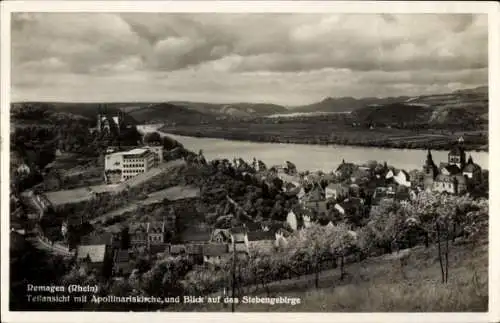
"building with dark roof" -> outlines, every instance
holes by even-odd
[[[226,257],[230,255],[229,245],[227,244],[215,243],[211,243],[203,245],[203,250],[202,250],[204,262],[209,263],[213,263],[218,262],[224,257]]]
[[[109,250],[105,244],[98,245],[86,245],[78,246],[76,250],[76,259],[81,263],[87,266],[88,270],[95,270],[99,273],[103,273],[104,265],[107,259],[109,259]]]
[[[433,190],[439,192],[446,192],[450,194],[460,194],[466,191],[467,189],[465,176],[460,174],[456,175],[439,174],[436,178],[434,182]]]
[[[465,140],[461,136],[458,140],[457,144],[452,147],[448,154],[448,164],[451,165],[456,165],[459,169],[463,169],[466,163],[466,157],[465,150],[463,146],[463,141]]]
[[[207,243],[211,240],[212,232],[209,230],[202,230],[193,228],[189,228],[187,229],[181,233],[180,238],[180,242],[185,243]]]
[[[482,170],[480,166],[473,161],[472,156],[469,156],[469,157],[468,161],[463,170],[463,174],[467,179],[473,183],[476,183],[481,181],[482,177]]]
[[[147,227],[148,227],[147,223],[134,223],[129,226],[129,228],[130,242],[132,246],[146,246],[148,243],[148,231]]]
[[[346,163],[343,159],[342,162],[337,168],[335,171],[335,175],[342,178],[346,177],[350,177],[353,172],[358,168],[355,164],[351,163]]]
[[[114,255],[113,262],[113,274],[119,276],[126,276],[130,275],[134,268],[133,264],[131,260],[130,255],[128,250],[117,250]]]
[[[165,241],[166,230],[166,226],[165,221],[156,221],[154,222],[149,222],[147,228],[148,240],[150,245],[160,245],[164,243]]]
[[[231,242],[231,234],[229,229],[215,229],[212,233],[210,241],[212,242],[221,243],[227,243]]]
[[[325,192],[319,183],[315,183],[314,185],[313,183],[313,187],[302,199],[303,203],[324,201],[326,199],[325,194]]]

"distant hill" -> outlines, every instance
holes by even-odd
[[[120,107],[122,106],[131,105],[124,103],[108,103],[104,104],[94,103],[74,103],[52,102],[20,102],[11,104],[11,117],[20,117],[20,111],[31,118],[38,116],[38,114],[32,112],[35,110],[46,111],[44,116],[52,115],[55,116],[65,116],[69,118],[89,120],[87,121],[94,125],[96,124],[98,108],[100,106],[106,109],[108,115],[115,116],[121,111]],[[138,122],[128,114],[124,112],[123,116],[127,124],[135,125]],[[48,120],[43,117],[37,121],[43,122]]]
[[[350,114],[355,122],[366,123],[395,124],[427,123],[437,125],[482,124],[486,124],[488,119],[488,87],[480,87],[475,89],[470,89],[455,91],[448,94],[426,95],[409,98],[402,102],[388,104],[377,106],[368,106],[355,110]]]
[[[263,103],[242,103],[220,104],[193,102],[179,101],[168,102],[172,104],[205,113],[210,113],[218,115],[225,115],[238,117],[265,116],[280,113],[284,113],[289,110],[285,107],[280,105]]]
[[[381,105],[399,102],[403,102],[410,97],[378,98],[371,97],[367,98],[357,99],[351,97],[347,97],[335,98],[328,97],[321,101],[316,103],[290,108],[290,112],[350,112],[355,110],[361,108],[372,105]]]
[[[362,98],[358,99],[350,97],[345,97],[333,98],[329,97],[319,102],[290,108],[289,111],[292,113],[303,112],[349,112],[370,106],[377,106],[388,105],[394,103],[411,103],[415,105],[452,108],[463,108],[480,110],[484,113],[487,113],[488,103],[488,86],[482,86],[477,88],[457,90],[451,93],[431,95],[425,95],[413,97],[404,96],[380,98],[372,97]]]
[[[159,103],[157,104],[151,104],[128,112],[129,115],[139,123],[180,123],[187,124],[208,122],[215,119],[215,116],[209,112],[207,113],[168,103]]]

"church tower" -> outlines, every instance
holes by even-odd
[[[448,163],[451,167],[451,165],[455,165],[461,170],[465,167],[466,163],[466,157],[465,150],[463,146],[464,141],[463,137],[460,137],[457,142],[452,148],[448,154]]]
[[[438,175],[438,169],[433,160],[433,158],[430,150],[428,150],[427,158],[423,167],[424,175],[424,189],[431,189],[433,185],[435,177]]]

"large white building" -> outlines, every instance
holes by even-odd
[[[142,147],[148,149],[155,153],[156,157],[155,161],[159,164],[163,163],[163,146],[157,145],[159,146],[148,146]]]
[[[148,171],[153,168],[158,167],[159,163],[163,161],[162,150],[160,149],[152,149],[158,147],[147,147],[143,148],[136,148],[130,151],[110,153],[105,156],[105,178],[107,182],[116,183],[116,182],[125,181],[140,174]]]

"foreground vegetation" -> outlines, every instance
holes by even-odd
[[[438,278],[440,270],[439,262],[435,255],[437,246],[426,249],[422,246],[414,248],[406,266],[401,270],[398,259],[389,255],[369,259],[347,266],[348,277],[342,280],[335,269],[321,272],[318,289],[313,288],[315,277],[310,275],[269,285],[269,295],[274,297],[285,296],[301,299],[300,304],[295,305],[285,304],[238,304],[235,310],[239,312],[453,312],[458,311],[475,312],[488,311],[488,242],[483,240],[474,245],[465,243],[453,245],[451,273],[449,284],[441,284]],[[206,305],[184,305],[174,309],[181,311],[187,310],[202,311],[231,311],[231,307],[218,304]],[[244,292],[244,295],[266,297],[268,294],[261,288],[256,290],[252,288]]]

